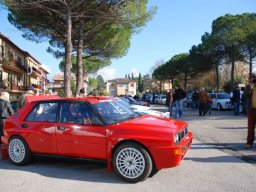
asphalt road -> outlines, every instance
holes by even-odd
[[[213,111],[211,116],[199,117],[196,112],[189,109],[184,109],[184,117],[180,120],[189,121],[189,128],[195,134],[195,139],[191,148],[186,157],[178,167],[162,170],[152,177],[142,182],[135,184],[130,184],[122,181],[113,173],[108,173],[104,166],[88,164],[82,162],[78,162],[55,159],[36,159],[33,164],[21,167],[13,165],[9,160],[5,161],[0,161],[0,192],[42,192],[55,192],[59,191],[64,192],[105,191],[117,192],[134,191],[164,191],[168,192],[172,191],[187,192],[214,191],[221,192],[226,191],[239,192],[243,191],[250,192],[256,191],[255,183],[256,169],[255,163],[242,158],[247,156],[254,159],[256,152],[255,146],[252,150],[244,150],[243,146],[246,136],[246,118],[242,116],[234,118],[231,111],[222,111],[224,112]],[[153,106],[153,108],[160,110],[166,110],[165,106]]]

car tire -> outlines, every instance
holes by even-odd
[[[138,144],[130,142],[121,145],[114,151],[113,158],[113,166],[116,173],[119,176],[124,180],[131,183],[136,183],[145,180],[151,173],[153,169],[153,163],[151,157],[147,151],[144,147]]]
[[[8,154],[10,159],[14,164],[19,165],[24,165],[30,163],[32,159],[32,155],[30,150],[27,144],[23,138],[16,136],[15,136],[10,139],[8,147]]]
[[[217,110],[220,111],[222,110],[222,107],[220,103],[218,103],[217,106]]]

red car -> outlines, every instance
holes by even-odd
[[[30,102],[6,120],[2,141],[8,148],[8,155],[12,162],[17,165],[24,165],[31,162],[33,154],[58,156],[100,160],[107,162],[108,170],[114,169],[117,174],[126,181],[135,183],[141,181],[154,174],[161,169],[177,166],[181,162],[192,143],[192,133],[187,131],[187,123],[170,119],[156,117],[148,115],[138,115],[117,100],[109,99],[105,97],[89,97],[85,98],[56,98],[48,100],[39,100]]]

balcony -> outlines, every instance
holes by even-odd
[[[23,74],[27,72],[26,67],[17,61],[15,60],[13,60],[8,62],[4,62],[3,67],[4,68],[11,71],[15,72],[19,74]]]
[[[41,71],[34,67],[32,67],[32,75],[39,76],[41,76],[42,75]]]
[[[41,89],[41,86],[40,85],[32,84],[32,86],[36,89]]]

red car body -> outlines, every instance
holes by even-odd
[[[108,170],[112,169],[114,151],[121,145],[128,142],[129,143],[133,142],[143,147],[148,153],[152,159],[155,170],[177,166],[182,161],[192,142],[192,133],[187,131],[187,123],[171,119],[160,118],[148,115],[141,115],[135,118],[116,123],[108,124],[103,121],[98,125],[84,125],[73,123],[64,123],[57,120],[53,122],[42,121],[36,122],[26,121],[29,115],[40,102],[45,102],[47,101],[34,101],[29,103],[19,110],[13,115],[7,119],[4,129],[4,136],[1,138],[3,143],[8,146],[11,138],[18,136],[24,140],[32,154],[41,154],[54,155],[102,160],[107,161]],[[85,98],[76,98],[62,99],[54,98],[47,102],[56,102],[60,103],[71,102],[83,102],[92,105],[111,100],[104,97],[89,97]],[[178,142],[174,140],[175,134]],[[99,119],[101,114],[96,114]]]

